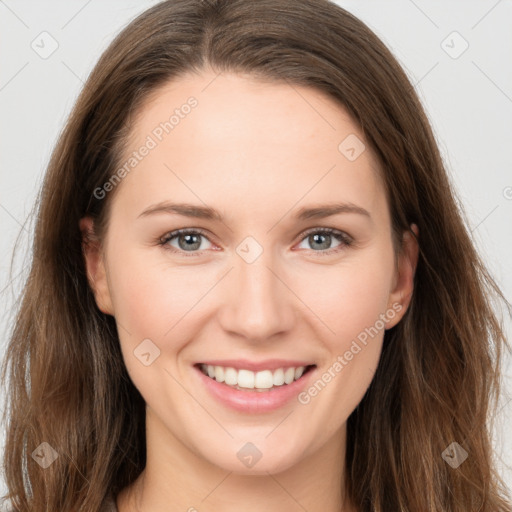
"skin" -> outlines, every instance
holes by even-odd
[[[398,323],[406,312],[412,292],[418,249],[415,239],[405,232],[401,254],[393,253],[389,210],[376,159],[368,145],[355,161],[349,161],[337,148],[350,133],[364,141],[364,136],[342,106],[316,89],[258,81],[247,76],[203,70],[202,75],[187,75],[164,86],[148,99],[134,122],[127,154],[140,147],[155,128],[192,95],[199,103],[116,187],[106,238],[88,243],[85,254],[88,276],[100,310],[116,318],[124,361],[130,376],[147,403],[147,466],[137,481],[122,491],[116,500],[120,511],[238,511],[242,503],[244,511],[355,511],[342,488],[347,418],[359,403],[372,380],[380,355],[384,332]],[[236,412],[215,401],[198,383],[193,364],[209,359],[244,358],[261,361],[270,358],[298,359],[315,362],[318,379],[349,349],[353,340],[394,306],[395,313],[359,353],[306,405],[294,400],[276,411],[256,415]],[[224,221],[187,217],[167,212],[138,217],[150,205],[169,200],[216,208],[223,215]],[[297,209],[333,202],[349,202],[368,210],[370,217],[354,213],[343,213],[324,218],[299,221],[293,217]],[[207,232],[194,256],[188,256],[176,237],[164,247],[157,240],[179,228],[201,228]],[[347,247],[335,237],[315,242],[303,233],[308,229],[328,227],[348,233],[355,242]],[[264,249],[261,255],[250,265],[238,255],[236,248],[249,235]],[[150,339],[160,350],[160,356],[147,367],[133,353],[143,339]],[[263,456],[251,469],[242,464],[236,454],[247,441],[257,446]],[[93,221],[85,217],[80,224],[84,236],[92,237]]]

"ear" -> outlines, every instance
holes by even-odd
[[[90,286],[93,291],[98,308],[104,313],[112,315],[114,314],[105,266],[103,249],[101,243],[94,233],[94,220],[90,217],[85,217],[79,220],[79,227],[82,234],[82,250],[84,257],[88,281]]]
[[[395,326],[405,314],[409,306],[412,296],[414,285],[414,277],[417,264],[419,248],[418,243],[416,238],[419,236],[419,230],[416,224],[411,224],[411,229],[416,236],[415,238],[410,231],[404,231],[403,235],[402,244],[398,260],[394,279],[393,288],[390,294],[388,304],[388,309],[391,309],[397,313],[386,322],[386,330]]]

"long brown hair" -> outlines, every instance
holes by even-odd
[[[89,214],[95,218],[98,237],[105,233],[113,193],[100,200],[93,192],[109,180],[120,164],[120,157],[136,111],[158,87],[186,73],[210,69],[248,74],[257,79],[313,87],[335,99],[350,112],[379,159],[391,211],[393,232],[397,237],[413,223],[418,224],[420,252],[412,301],[404,319],[386,333],[380,363],[370,388],[348,420],[347,457],[346,486],[355,505],[363,512],[511,511],[506,488],[495,469],[488,422],[495,414],[500,381],[500,359],[507,342],[490,298],[509,305],[475,250],[426,116],[411,83],[389,50],[366,25],[337,5],[326,0],[168,0],[149,9],[127,26],[108,47],[89,77],[54,150],[42,188],[33,243],[33,259],[5,357],[2,378],[7,391],[5,473],[11,503],[18,512],[97,511],[108,492],[115,494],[135,480],[145,466],[145,412],[143,399],[131,381],[124,366],[114,318],[99,311],[85,273],[79,219]],[[457,469],[449,466],[441,454],[454,441],[470,455]],[[36,461],[38,451],[52,457],[46,442],[59,457],[45,470]]]

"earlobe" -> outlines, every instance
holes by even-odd
[[[405,314],[409,306],[412,296],[414,288],[414,277],[418,260],[419,247],[417,239],[419,236],[419,230],[416,224],[411,224],[411,230],[415,236],[410,231],[405,231],[403,235],[402,245],[397,266],[394,287],[389,297],[388,307],[399,312],[393,318],[386,322],[386,330],[395,326]]]
[[[114,314],[103,256],[103,252],[101,243],[96,236],[94,232],[94,220],[90,217],[85,217],[79,220],[79,227],[82,234],[82,249],[87,276],[89,284],[94,294],[96,302],[98,307],[103,313],[112,315]]]

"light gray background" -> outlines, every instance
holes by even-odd
[[[368,24],[394,52],[415,85],[429,115],[448,168],[459,192],[475,242],[509,300],[512,296],[512,77],[512,2],[508,0],[435,1],[431,0],[352,0],[337,2]],[[0,358],[12,317],[13,303],[25,276],[32,223],[26,221],[34,202],[51,150],[84,81],[101,53],[124,25],[156,1],[46,0],[0,0],[0,219],[1,223],[0,254],[0,299],[2,304]],[[504,363],[505,382],[495,434],[496,448],[501,474],[512,488],[512,360],[508,356]],[[21,232],[20,250],[11,275],[9,268],[15,237]],[[46,59],[39,55],[52,49],[52,44],[59,47]],[[510,319],[505,319],[509,338],[512,331]],[[1,480],[0,492],[5,492]]]

